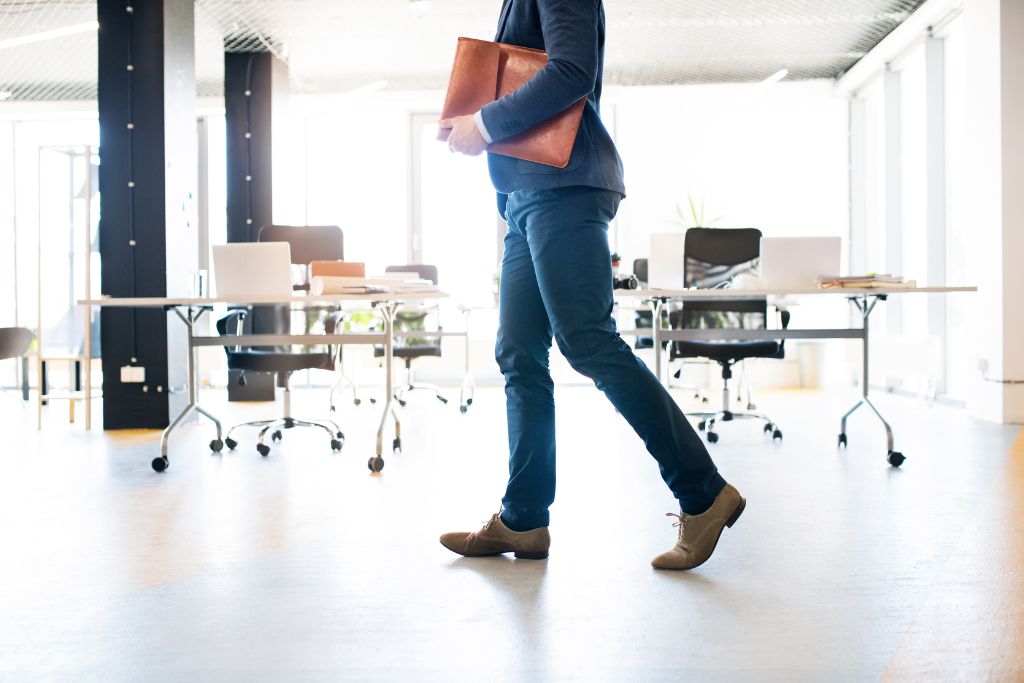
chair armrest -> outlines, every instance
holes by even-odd
[[[787,309],[781,308],[778,311],[780,318],[782,329],[788,329],[789,321],[790,323],[791,313]]]
[[[325,318],[324,323],[324,327],[326,334],[334,334],[341,328],[343,323],[349,318],[349,312],[342,310],[337,310],[329,313]]]

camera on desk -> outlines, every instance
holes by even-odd
[[[635,274],[623,275],[625,274],[617,274],[613,276],[613,289],[620,289],[629,290],[638,289],[639,285],[639,282]]]

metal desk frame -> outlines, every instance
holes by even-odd
[[[913,288],[874,289],[848,288],[793,290],[740,290],[736,289],[672,290],[617,290],[617,299],[639,298],[648,302],[652,312],[652,330],[642,330],[643,334],[654,337],[655,373],[661,383],[666,383],[663,373],[662,342],[681,340],[765,340],[788,339],[859,339],[862,343],[862,368],[861,397],[841,418],[837,445],[847,447],[846,425],[848,418],[863,405],[867,406],[881,422],[886,432],[887,442],[887,462],[897,468],[905,461],[905,456],[894,448],[894,435],[892,427],[869,397],[869,352],[870,316],[879,301],[884,301],[892,294],[975,292],[976,287],[917,287]],[[706,299],[747,299],[829,294],[844,296],[856,307],[862,322],[859,328],[787,329],[661,329],[660,321],[666,304],[670,302],[682,302]]]
[[[440,292],[410,294],[394,294],[392,298],[384,299],[359,296],[292,297],[285,300],[243,302],[225,299],[206,299],[114,298],[81,301],[85,305],[129,307],[160,307],[167,311],[173,311],[185,326],[187,339],[188,404],[170,423],[161,436],[160,457],[153,459],[153,470],[164,471],[169,465],[168,453],[170,436],[187,417],[194,412],[213,422],[216,429],[216,438],[211,444],[211,450],[218,451],[223,447],[221,422],[198,404],[198,373],[195,351],[198,347],[213,346],[237,346],[241,340],[248,346],[265,346],[299,344],[333,345],[349,343],[370,344],[383,344],[385,351],[385,374],[386,396],[376,437],[376,455],[368,460],[368,466],[374,474],[384,468],[383,447],[384,430],[390,415],[394,422],[395,435],[392,444],[393,453],[401,453],[401,423],[393,404],[393,322],[396,310],[402,303],[443,298],[448,295]],[[195,325],[216,303],[245,305],[320,304],[329,303],[336,304],[353,300],[367,302],[380,313],[384,323],[384,333],[288,334],[250,334],[238,336],[195,336]]]

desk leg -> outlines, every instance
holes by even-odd
[[[28,356],[23,356],[21,359],[21,384],[23,401],[29,401],[29,360]]]
[[[463,311],[465,320],[465,359],[464,376],[460,390],[460,413],[466,413],[469,407],[473,402],[475,390],[475,383],[470,371],[470,322],[471,310],[467,309]]]
[[[848,439],[846,432],[846,424],[849,417],[863,405],[869,407],[882,424],[885,429],[887,437],[887,462],[894,467],[899,467],[905,460],[905,456],[901,453],[894,450],[894,437],[892,428],[869,398],[869,318],[878,301],[887,299],[885,295],[862,295],[858,297],[851,297],[850,301],[856,306],[862,317],[862,397],[841,417],[841,425],[838,441],[838,446],[847,447]]]
[[[654,372],[660,383],[667,384],[662,375],[662,351],[661,328],[660,322],[664,304],[664,300],[660,299],[653,299],[650,303],[652,311],[652,333],[654,352],[654,361],[655,365]]]
[[[169,465],[168,450],[170,435],[186,417],[194,411],[212,421],[216,428],[216,439],[210,442],[211,451],[218,452],[223,449],[222,432],[222,426],[219,420],[198,405],[197,399],[198,373],[195,358],[194,333],[194,325],[206,309],[201,308],[186,307],[183,314],[181,308],[175,307],[174,312],[185,325],[187,333],[187,366],[189,403],[182,411],[168,426],[163,432],[161,438],[161,456],[152,460],[152,466],[155,471],[160,472],[166,470]]]
[[[384,467],[383,450],[383,433],[389,414],[395,421],[395,437],[393,441],[393,452],[401,453],[400,421],[393,405],[394,401],[393,378],[393,320],[399,304],[392,302],[385,302],[378,305],[381,312],[384,325],[384,344],[385,354],[384,359],[386,380],[385,385],[385,400],[376,440],[376,456],[369,459],[368,466],[372,473],[379,473]]]

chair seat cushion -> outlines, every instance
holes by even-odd
[[[740,360],[746,358],[781,358],[783,353],[779,342],[770,340],[734,341],[684,341],[673,342],[671,354],[674,358],[702,357],[717,361]]]
[[[283,352],[254,350],[228,351],[228,369],[270,372],[289,372],[307,369],[321,369],[332,370],[334,366],[331,354],[324,352]]]
[[[441,350],[439,345],[420,345],[415,346],[393,346],[393,357],[398,358],[415,358],[431,356],[437,357],[441,356]],[[374,357],[383,357],[385,353],[383,345],[374,345]]]

